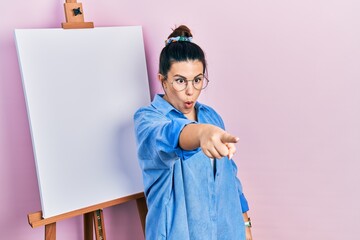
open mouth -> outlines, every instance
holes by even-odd
[[[193,102],[191,101],[187,101],[186,100],[185,105],[187,108],[191,108],[193,106]]]

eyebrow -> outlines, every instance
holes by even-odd
[[[176,74],[172,77],[180,77],[186,79],[188,79],[186,77],[179,74]],[[201,73],[197,75],[192,79],[196,79],[195,78],[205,74]]]

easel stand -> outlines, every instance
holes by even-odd
[[[84,235],[84,240],[93,240],[94,234],[97,240],[106,240],[105,227],[104,222],[104,218],[102,209],[120,204],[132,200],[136,200],[143,231],[145,232],[145,219],[147,211],[146,201],[143,193],[139,193],[126,197],[88,207],[67,213],[52,217],[46,219],[42,218],[42,212],[40,211],[34,213],[28,214],[28,221],[32,228],[41,226],[45,226],[45,240],[56,240],[56,222],[80,215],[83,215]]]
[[[32,228],[41,226],[45,226],[45,240],[56,240],[56,222],[80,215],[83,215],[84,233],[84,240],[93,240],[94,234],[97,240],[106,240],[103,211],[102,209],[120,204],[132,200],[136,200],[139,214],[143,230],[145,234],[145,219],[147,212],[147,207],[144,193],[136,194],[103,203],[77,210],[59,215],[44,219],[42,216],[42,212],[40,211],[34,213],[28,214],[28,221]],[[84,22],[84,18],[82,4],[77,2],[76,0],[66,0],[64,6],[66,22],[62,24],[62,28],[67,29],[94,28],[93,22]]]

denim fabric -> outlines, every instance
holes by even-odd
[[[148,213],[146,219],[146,240],[240,240],[245,239],[245,228],[242,213],[248,211],[247,201],[243,194],[240,180],[236,177],[237,171],[235,163],[226,157],[215,160],[215,172],[208,157],[199,149],[188,151],[182,150],[178,145],[179,137],[182,130],[187,124],[208,123],[224,128],[223,119],[211,108],[197,102],[195,106],[197,112],[198,122],[190,121],[180,112],[163,99],[161,95],[157,95],[151,105],[140,109],[134,114],[135,128],[138,147],[138,156],[143,175],[144,189],[148,207]]]

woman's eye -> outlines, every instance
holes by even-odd
[[[185,79],[179,78],[180,79],[175,79],[176,83],[179,84],[185,84],[186,80],[185,82]]]
[[[199,77],[195,79],[194,78],[194,83],[199,84],[197,83],[201,83],[202,79],[203,78]]]

